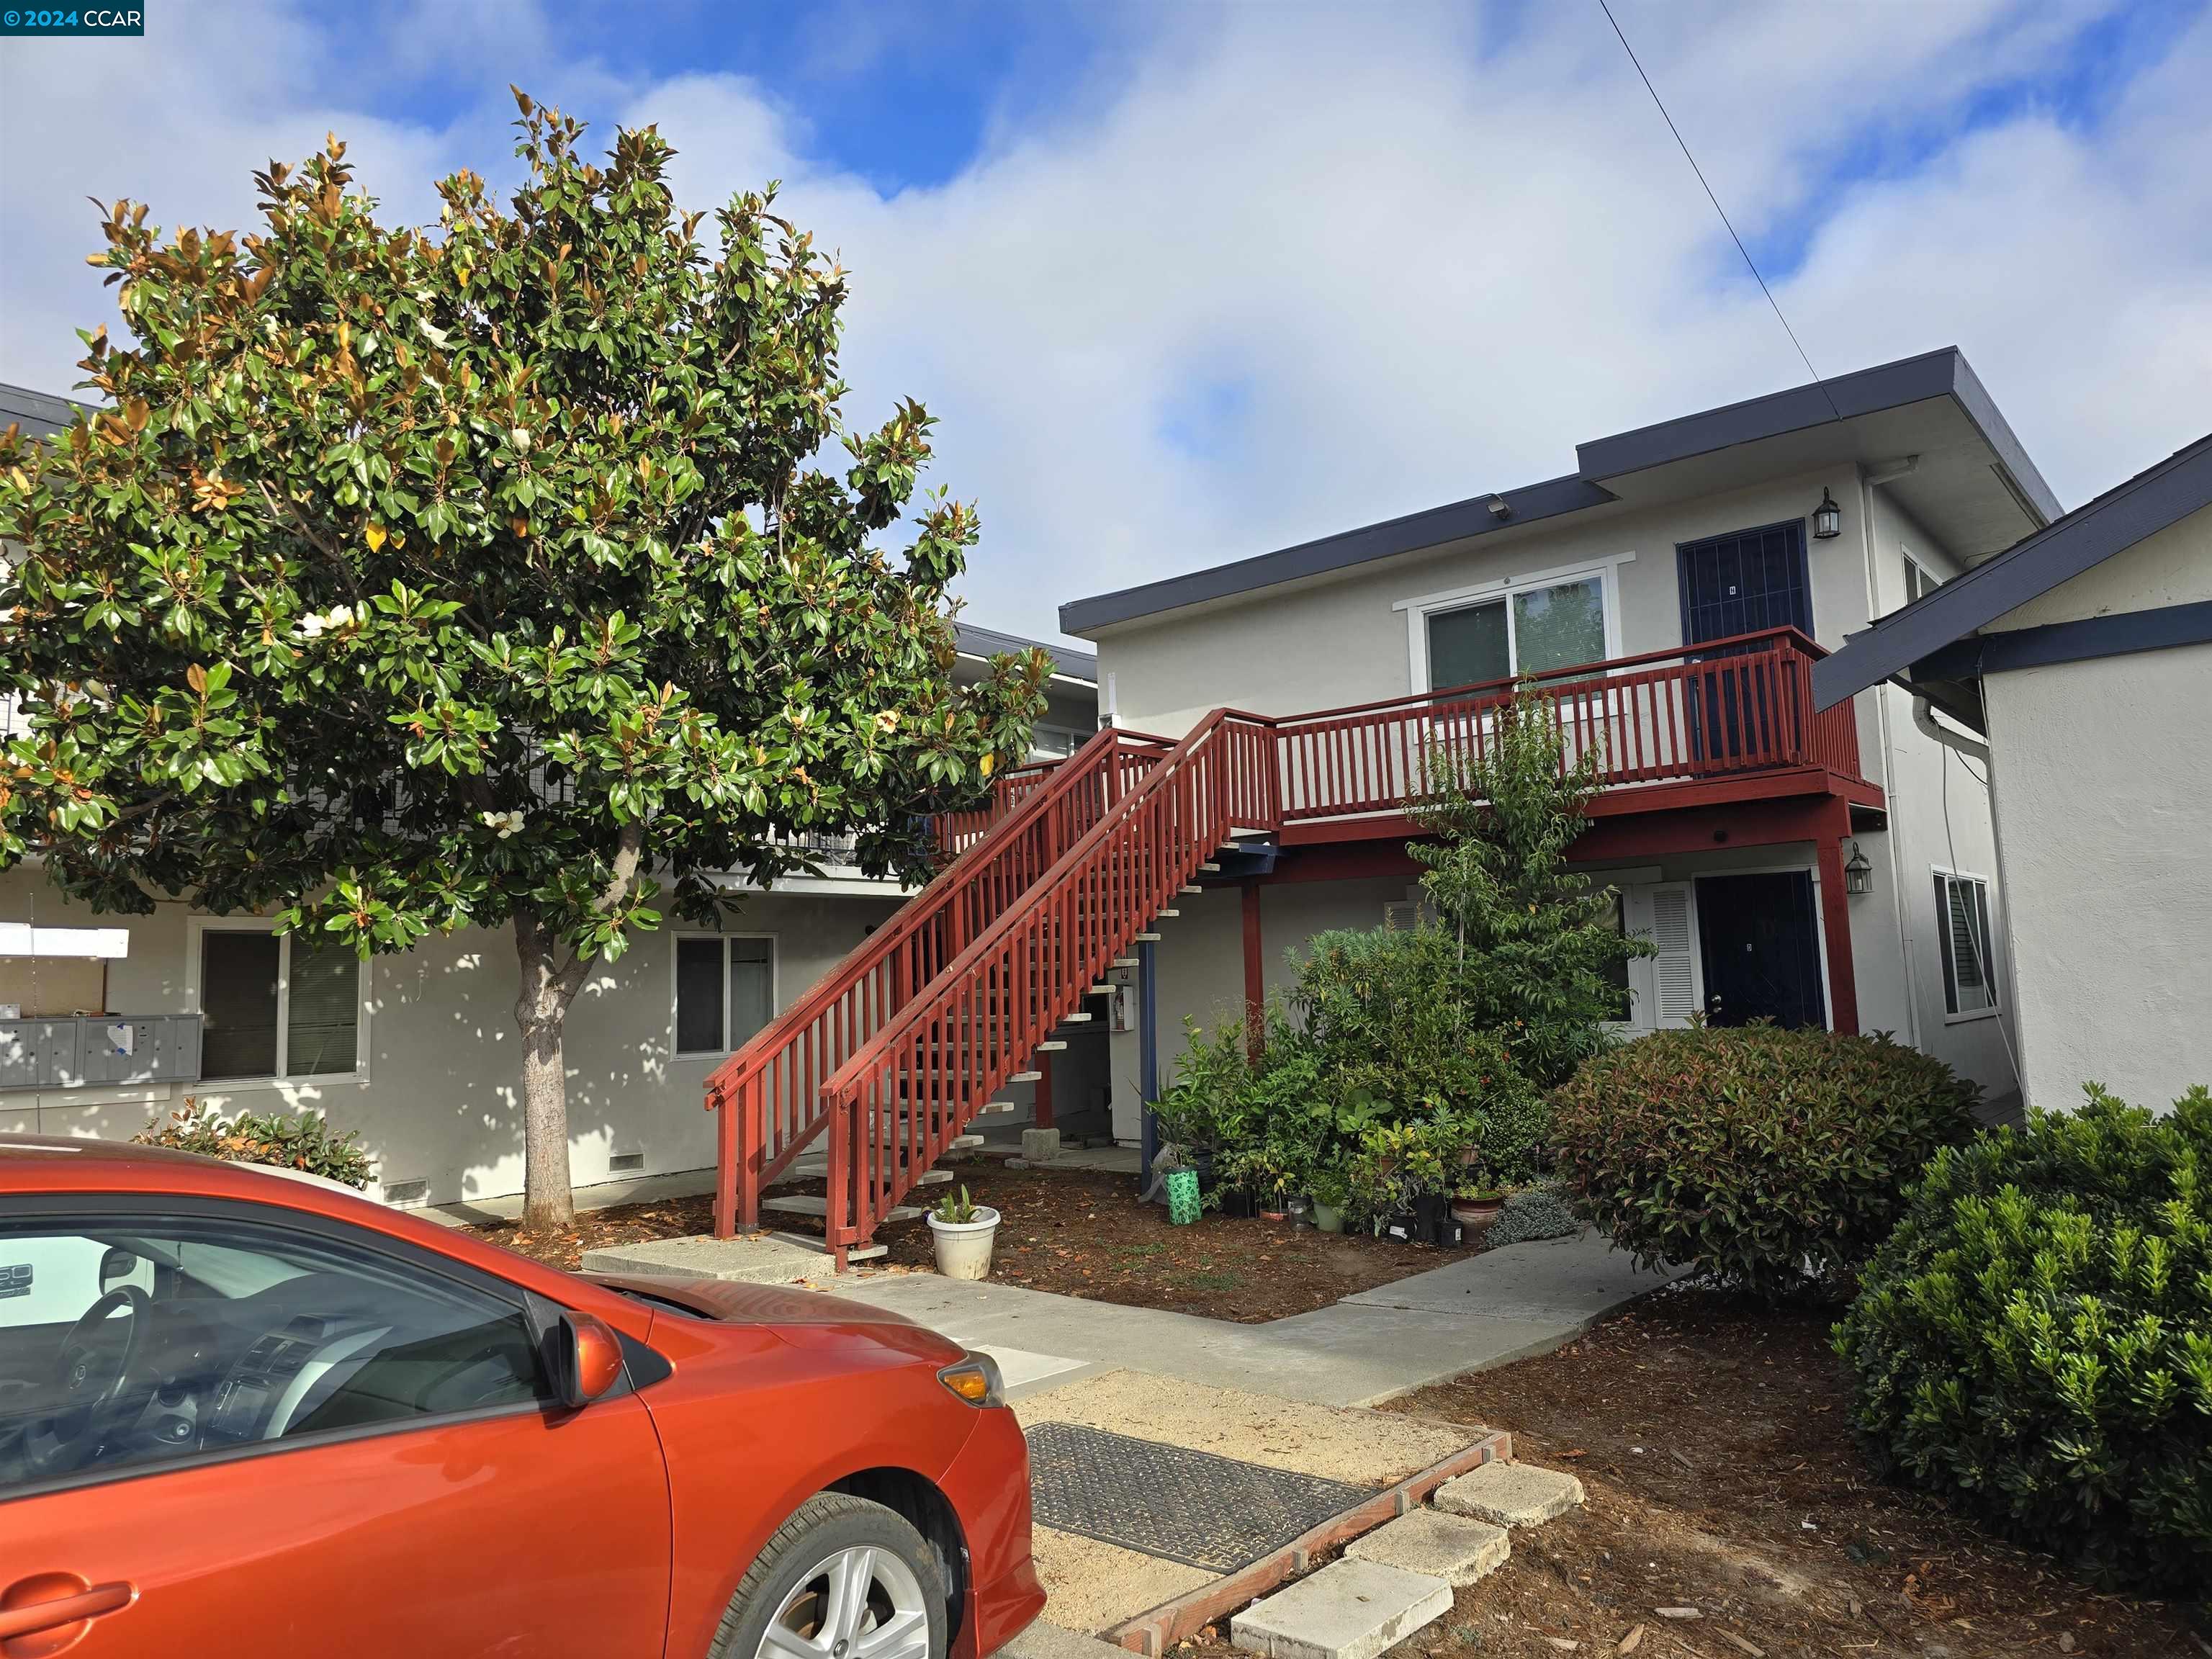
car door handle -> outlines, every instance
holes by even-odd
[[[96,1618],[129,1606],[137,1595],[136,1587],[125,1581],[89,1586],[73,1593],[28,1601],[15,1601],[16,1594],[85,1583],[71,1575],[52,1574],[20,1581],[0,1596],[0,1644],[15,1638]]]

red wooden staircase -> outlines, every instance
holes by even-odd
[[[1024,896],[1039,879],[1158,763],[1169,747],[1165,741],[1111,729],[1101,732],[1066,761],[1018,769],[998,781],[990,805],[974,812],[948,815],[939,824],[939,839],[955,858],[889,922],[866,939],[830,973],[717,1068],[708,1079],[706,1106],[718,1114],[717,1236],[759,1226],[763,1188],[786,1174],[830,1122],[825,1085],[831,1075],[879,1031],[899,1018],[920,992],[935,983],[972,940]]]
[[[1512,696],[1540,698],[1569,757],[1595,755],[1601,787],[1639,794],[1650,811],[1788,792],[1880,803],[1880,793],[1859,779],[1856,717],[1850,704],[1814,713],[1809,674],[1820,647],[1793,629],[1773,629],[1682,650],[1651,653],[1534,677],[1301,715],[1270,717],[1217,708],[1176,744],[1109,728],[1058,766],[1024,769],[1001,781],[990,805],[939,826],[954,860],[892,920],[709,1078],[707,1104],[719,1115],[718,1236],[758,1226],[764,1187],[801,1173],[824,1177],[823,1240],[841,1268],[962,1136],[1197,874],[1243,831],[1271,833],[1289,843],[1413,832],[1405,805],[1430,791],[1438,750],[1472,760],[1494,743],[1498,708]]]

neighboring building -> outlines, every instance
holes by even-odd
[[[475,1200],[520,1192],[523,1170],[514,945],[507,930],[466,932],[369,963],[271,934],[265,918],[212,915],[164,898],[149,917],[102,916],[65,902],[35,866],[0,872],[0,1005],[15,1004],[20,1020],[0,1021],[0,1130],[126,1138],[192,1097],[225,1112],[318,1109],[340,1130],[358,1130],[378,1169],[373,1194],[405,1203]],[[726,933],[676,924],[640,936],[620,960],[597,967],[572,1007],[566,1034],[572,1177],[578,1185],[713,1166],[714,1123],[701,1108],[705,1079],[719,1062],[901,908],[906,890],[852,867],[850,842],[826,837],[810,843],[822,873],[780,879],[767,891],[734,876],[726,884],[737,907]],[[1056,663],[1036,753],[1062,755],[1097,728],[1096,661],[1079,650],[1049,647]],[[48,436],[69,424],[78,406],[23,389],[0,386],[0,420]],[[1034,642],[959,623],[956,678],[980,678],[988,656]],[[102,1055],[106,1027],[132,1024],[134,1053],[127,1060]],[[176,1080],[101,1082],[154,1069]]]
[[[1170,1075],[1183,1018],[1236,1017],[1246,998],[1290,982],[1285,951],[1325,927],[1374,926],[1418,896],[1402,811],[1413,757],[1469,702],[1447,688],[1545,673],[1577,742],[1606,744],[1607,787],[1573,857],[1621,892],[1624,926],[1653,938],[1660,953],[1631,966],[1633,1029],[1756,1018],[1893,1033],[2006,1096],[2016,1087],[2004,1046],[2006,913],[1985,792],[1914,724],[1906,693],[1875,686],[1839,717],[1814,713],[1804,675],[1821,653],[1925,589],[1959,578],[2057,514],[2056,501],[1960,352],[1948,349],[1580,445],[1573,473],[1062,607],[1063,630],[1095,641],[1120,726],[1174,738],[1221,706],[1271,716],[1282,770],[1283,823],[1238,881],[1227,867],[1160,927],[1157,989],[1163,1075]],[[1137,1134],[1138,1038],[1115,1038],[1115,1130]],[[1969,924],[1980,949],[1963,955],[1952,941]]]
[[[1938,727],[1962,757],[1950,765],[1960,775],[1985,765],[1995,796],[1997,870],[2006,898],[2010,950],[2002,955],[2027,1104],[2061,1109],[2078,1103],[2084,1081],[2095,1080],[2136,1103],[2160,1108],[2212,1078],[2212,436],[2206,437],[1861,632],[1814,670],[1815,700],[1825,706],[1869,694],[1923,699],[1952,724]]]

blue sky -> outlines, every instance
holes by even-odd
[[[782,3],[675,0],[654,7],[536,0],[163,0],[145,42],[0,42],[0,141],[40,162],[0,174],[0,379],[60,391],[74,378],[72,329],[112,319],[112,301],[81,261],[94,240],[88,196],[147,200],[157,222],[239,224],[252,214],[250,170],[340,132],[392,218],[429,217],[432,179],[460,165],[503,175],[513,81],[594,125],[657,123],[678,148],[678,196],[698,207],[779,176],[786,206],[854,272],[845,359],[855,425],[915,394],[942,418],[935,480],[981,503],[986,535],[967,586],[976,621],[1049,634],[1056,602],[1569,470],[1577,441],[1796,382],[1804,372],[1592,0],[1313,4]],[[2204,431],[2212,380],[2212,20],[2195,0],[1619,1],[1620,21],[1819,368],[1832,374],[1948,343],[1963,347],[2063,500],[2076,502]]]

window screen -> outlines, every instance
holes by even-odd
[[[723,1053],[724,940],[717,938],[679,938],[677,942],[676,1048],[679,1054]]]
[[[1506,679],[1512,673],[1505,604],[1499,601],[1431,613],[1427,617],[1429,683],[1432,689],[1444,689]]]
[[[283,939],[288,951],[285,1075],[295,1076],[325,1075],[353,1072],[357,1063],[358,957],[350,947],[328,935],[289,934]]]
[[[764,938],[733,938],[729,940],[730,1048],[737,1049],[769,1023],[774,1013],[773,941]]]
[[[203,1019],[202,1076],[210,1079],[271,1077],[279,1074],[278,1010],[282,939],[264,931],[209,930],[203,934],[199,1001]]]
[[[1938,872],[1935,878],[1948,1012],[1954,1015],[1991,1010],[1996,1006],[1994,977],[1994,962],[1985,881]]]

